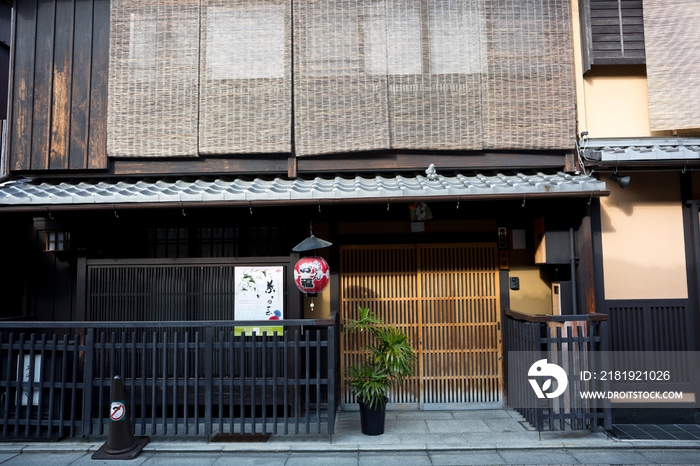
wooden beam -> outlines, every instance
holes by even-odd
[[[493,169],[500,170],[534,168],[545,169],[563,169],[566,164],[564,152],[554,154],[502,153],[487,153],[442,154],[438,153],[379,153],[368,156],[343,156],[303,157],[298,159],[298,169],[300,173],[313,172],[366,171],[371,170],[408,171],[425,170],[432,162],[439,173],[446,170],[476,170]]]
[[[265,155],[229,158],[219,157],[202,157],[195,159],[113,159],[109,173],[115,175],[222,174],[265,173],[286,175],[292,178],[300,174],[382,171],[424,171],[432,162],[440,174],[448,171],[538,169],[563,170],[566,166],[566,156],[564,152],[539,154],[519,153],[463,153],[459,154],[378,152],[369,154],[355,155],[333,155],[313,157],[290,157]]]
[[[170,158],[166,160],[158,159],[137,160],[127,159],[113,159],[109,173],[116,175],[170,175],[203,174],[232,174],[259,173],[286,174],[289,168],[287,158],[208,158],[202,157],[195,159],[182,159],[174,160]]]
[[[297,158],[293,155],[295,154],[290,154],[290,155],[287,160],[288,160],[288,164],[287,175],[290,178],[296,178],[297,174]]]

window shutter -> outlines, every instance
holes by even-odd
[[[646,35],[648,97],[651,130],[655,131],[700,128],[700,46],[700,27],[700,0],[644,0],[644,23]]]
[[[110,53],[107,150],[110,157],[122,157],[197,156],[197,147],[199,28],[199,0],[161,0],[144,2],[139,0],[111,0]]]
[[[606,65],[645,64],[643,5],[642,0],[581,0],[581,29],[584,59],[584,72],[589,70],[591,65]]]

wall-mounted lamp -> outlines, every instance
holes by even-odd
[[[609,178],[614,181],[618,183],[621,188],[624,189],[629,184],[631,180],[630,176],[620,176],[615,173],[612,173]]]

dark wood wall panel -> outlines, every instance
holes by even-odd
[[[74,4],[73,0],[61,0],[56,3],[56,8],[53,74],[53,82],[51,122],[51,138],[49,164],[49,169],[68,169],[68,152],[70,125],[70,113],[72,66]]]
[[[10,151],[12,171],[22,171],[107,169],[106,146],[106,105],[109,28],[109,0],[18,0],[14,57],[15,61],[12,96],[13,116]]]
[[[90,99],[89,104],[90,108],[88,121],[89,125],[88,154],[87,169],[99,169],[107,167],[108,162],[106,149],[107,133],[107,100],[109,57],[109,42],[110,4],[109,0],[93,0],[93,24],[92,45],[92,68],[90,78],[89,90]]]
[[[32,137],[31,170],[49,169],[48,158],[50,147],[50,121],[52,102],[53,57],[54,53],[53,49],[56,15],[56,2],[49,0],[38,0],[36,40],[34,55],[35,60],[34,67],[34,88]]]
[[[13,119],[11,134],[11,162],[10,167],[14,170],[26,170],[30,169],[32,140],[31,136],[33,123],[34,67],[34,53],[35,47],[37,2],[32,0],[17,2],[16,9],[16,32],[14,46],[14,68],[12,110]]]
[[[85,156],[87,155],[89,126],[88,121],[89,114],[91,65],[92,39],[93,34],[92,25],[93,5],[91,0],[75,0],[75,31],[73,42],[75,51],[73,58],[73,78],[71,92],[70,150],[68,164],[70,168],[83,168],[86,164]]]
[[[688,300],[615,300],[607,302],[607,310],[610,326],[610,348],[615,351],[690,351],[696,348],[698,336],[693,330],[690,324],[693,320],[691,313],[694,311],[689,304]]]
[[[11,4],[4,1],[6,0],[0,0],[0,120],[7,119],[7,95],[9,71],[9,51],[11,39]]]

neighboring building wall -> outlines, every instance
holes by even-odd
[[[594,61],[594,65],[590,70],[584,67],[584,57],[582,51],[581,24],[581,6],[585,0],[572,0],[571,4],[575,67],[578,132],[588,131],[588,138],[655,137],[678,135],[683,136],[695,136],[699,134],[698,129],[690,129],[674,131],[651,131],[649,116],[649,103],[647,81],[647,73],[643,58],[621,58]],[[638,41],[640,34],[636,32],[629,32],[633,35],[626,38],[626,43],[633,38]],[[622,7],[634,10],[633,1]],[[624,23],[628,27],[632,24],[629,18]]]
[[[584,76],[584,105],[586,126],[578,129],[588,131],[591,138],[647,137],[652,136],[649,124],[646,75],[643,64],[639,66],[628,66],[610,67],[592,70]]]
[[[632,173],[632,181],[624,191],[614,183],[607,183],[612,195],[601,200],[603,257],[606,299],[684,299],[688,297],[684,236],[679,172],[644,173]]]

